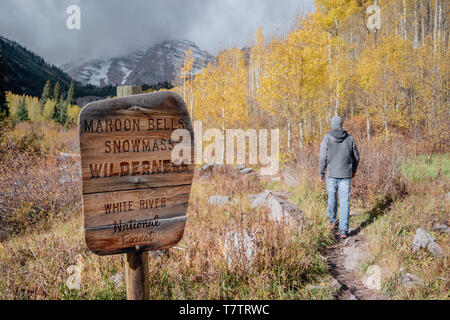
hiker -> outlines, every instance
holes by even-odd
[[[337,213],[337,192],[339,192],[339,201],[340,205],[339,220],[339,231],[342,239],[347,238],[349,229],[350,197],[351,181],[355,176],[359,162],[359,155],[356,143],[353,137],[342,128],[342,117],[336,116],[331,119],[331,131],[325,136],[321,144],[319,160],[319,175],[322,182],[325,182],[325,170],[326,172],[326,186],[328,194],[328,205],[327,216],[331,224],[336,227]]]

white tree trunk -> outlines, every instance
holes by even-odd
[[[301,119],[299,123],[299,147],[302,148],[303,148],[304,142],[304,134],[303,123],[303,119]]]
[[[441,37],[442,20],[442,5],[440,1],[439,2],[439,7],[438,24],[438,40],[440,43]]]
[[[403,17],[402,22],[403,20],[402,27],[402,36],[403,40],[406,40],[407,38],[407,25],[406,27],[407,19],[406,4],[406,0],[403,0]]]
[[[288,123],[288,152],[292,151],[291,150],[291,123],[289,119],[287,125]]]
[[[319,120],[319,124],[320,136],[324,135],[323,134],[323,130],[322,117],[320,117]]]
[[[193,111],[194,105],[194,100],[193,87],[192,74],[191,72],[190,79],[190,108],[191,112],[190,114],[193,121],[194,121],[194,109]]]
[[[422,16],[421,23],[421,30],[422,38],[421,36],[422,45],[426,44],[425,43],[425,24],[424,19]]]
[[[339,83],[336,79],[336,93],[335,110],[335,116],[338,116],[339,102]]]
[[[438,12],[438,7],[437,0],[435,0],[434,20],[433,33],[433,49],[435,53],[437,49],[437,36]]]
[[[286,120],[288,129],[288,152],[292,151],[291,150],[291,122],[290,117],[287,111],[286,106],[283,106],[283,108],[285,115]]]
[[[389,136],[388,128],[387,113],[386,115],[388,107],[387,103],[385,95],[384,100],[383,115],[383,119],[385,130],[385,136],[386,142],[388,142]]]
[[[368,107],[367,105],[365,109],[366,115],[366,133],[368,142],[370,142],[371,135],[370,132],[370,116]]]
[[[223,104],[222,111],[222,115],[223,119],[222,128],[223,134],[225,137],[225,105]]]
[[[183,76],[183,100],[186,101],[186,84],[185,86],[186,82],[186,74],[184,71]]]
[[[419,39],[418,22],[418,12],[417,14],[418,8],[418,3],[416,3],[414,9],[414,40],[413,45],[414,49],[417,49],[419,46]]]

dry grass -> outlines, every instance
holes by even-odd
[[[265,209],[251,209],[247,195],[257,193],[267,188],[286,189],[284,185],[252,179],[233,179],[226,168],[225,172],[218,173],[205,184],[195,179],[191,195],[186,231],[182,241],[178,246],[150,259],[150,284],[152,299],[331,299],[335,290],[330,285],[326,262],[319,252],[331,243],[331,233],[323,215],[324,207],[323,192],[312,193],[303,184],[290,190],[292,195],[291,199],[304,211],[310,222],[301,235],[271,222]],[[8,217],[8,226],[24,225],[21,232],[7,229],[8,239],[2,242],[0,252],[0,299],[122,299],[126,296],[122,283],[116,284],[109,278],[122,272],[122,256],[100,257],[92,254],[86,249],[82,229],[79,180],[73,179],[66,188],[58,184],[60,170],[65,177],[77,172],[78,161],[55,162],[57,150],[70,152],[68,141],[73,138],[69,132],[53,142],[45,136],[23,143],[25,147],[14,157],[6,151],[2,157],[2,184],[7,190],[8,208],[13,208]],[[254,236],[255,256],[253,263],[245,260],[236,259],[229,265],[224,254],[225,233],[232,230],[248,232]],[[65,284],[69,276],[66,268],[77,263],[83,266],[81,290],[69,290]],[[25,125],[5,134],[4,151],[18,144],[10,136],[24,137],[39,129]],[[236,200],[232,204],[222,207],[208,206],[209,197],[216,194],[231,196]],[[310,283],[323,284],[322,289],[310,289]],[[32,151],[37,143],[42,153]],[[17,182],[13,189],[9,186],[13,180]],[[52,145],[46,149],[42,145]]]
[[[318,251],[330,243],[330,231],[323,218],[312,213],[318,211],[310,205],[306,211],[313,223],[301,236],[269,222],[263,209],[257,210],[250,209],[244,190],[237,192],[230,182],[225,189],[223,176],[219,176],[206,186],[195,181],[188,213],[188,222],[182,242],[175,248],[169,250],[158,257],[150,258],[150,283],[152,299],[305,299],[318,298],[331,299],[334,292],[331,287],[324,286],[323,290],[311,290],[307,285],[311,283],[329,283],[326,264]],[[0,272],[5,276],[0,279],[0,299],[65,299],[69,298],[84,299],[120,299],[125,297],[123,285],[116,286],[108,278],[122,272],[122,260],[120,256],[100,257],[87,252],[83,239],[81,214],[79,210],[71,213],[73,217],[66,221],[54,221],[49,231],[38,228],[31,232],[4,242],[0,250]],[[244,229],[255,235],[256,258],[249,269],[247,261],[235,261],[230,267],[223,253],[225,234],[230,229],[237,230]],[[69,275],[66,270],[69,265],[76,264],[80,254],[84,262],[81,290],[68,290],[64,284]],[[207,204],[209,195],[215,194],[218,189],[227,194],[234,190],[233,196],[243,201],[222,208],[212,207]]]
[[[332,299],[335,291],[332,287],[326,262],[321,254],[333,241],[330,228],[326,220],[326,196],[324,186],[317,180],[317,145],[298,154],[294,172],[298,184],[294,187],[268,180],[248,179],[233,179],[228,171],[218,173],[205,183],[195,177],[188,212],[188,221],[183,239],[177,246],[150,259],[150,286],[152,299]],[[76,131],[65,131],[55,127],[39,127],[24,124],[3,133],[1,143],[1,201],[7,201],[7,214],[2,213],[4,237],[0,246],[0,299],[125,299],[124,281],[116,283],[109,278],[123,272],[121,256],[100,257],[90,253],[85,246],[80,205],[79,165],[78,160],[58,160],[58,152],[76,152]],[[448,252],[448,236],[431,231],[434,222],[449,221],[449,204],[441,198],[448,190],[448,178],[438,175],[429,180],[419,182],[407,180],[401,173],[400,165],[415,154],[407,140],[392,140],[391,144],[378,143],[368,144],[356,133],[362,156],[361,167],[352,189],[353,195],[352,209],[365,210],[366,215],[351,218],[352,225],[365,224],[364,232],[368,237],[371,260],[365,267],[375,264],[383,268],[383,290],[393,298],[421,298],[448,299],[448,258],[433,258],[428,252],[412,253],[409,248],[416,228],[422,227],[431,232],[441,246]],[[289,191],[290,200],[304,212],[309,222],[301,235],[270,222],[265,209],[251,209],[247,195],[258,193],[266,189]],[[255,256],[253,263],[238,259],[229,265],[224,254],[225,234],[231,230],[248,232],[254,236]],[[83,267],[81,289],[69,290],[65,284],[69,276],[66,268],[77,263]],[[423,284],[410,288],[399,283],[401,268],[424,279]],[[207,201],[211,195],[231,196],[235,201],[224,207],[209,206]]]
[[[380,210],[372,210],[372,215],[368,214],[358,218],[354,223],[359,223],[363,220],[370,221],[365,230],[369,243],[369,253],[372,258],[366,267],[370,265],[378,265],[382,270],[383,289],[386,295],[394,299],[447,299],[450,286],[448,271],[449,235],[432,230],[435,223],[450,223],[450,201],[445,199],[445,195],[448,191],[448,179],[444,176],[431,182],[427,181],[419,183],[407,183],[407,195],[389,204]],[[424,249],[415,253],[410,249],[415,233],[418,228],[423,228],[429,232],[443,249],[446,254],[437,258]],[[403,283],[402,278],[407,272],[419,277],[422,281],[415,285],[409,286]]]
[[[361,163],[356,177],[352,183],[352,210],[365,213],[361,216],[351,217],[350,222],[352,229],[362,225],[362,231],[367,237],[369,246],[368,253],[371,258],[361,269],[361,275],[372,265],[379,265],[382,270],[382,285],[385,295],[394,299],[447,299],[450,286],[448,268],[449,236],[432,230],[436,223],[450,224],[450,201],[444,198],[449,191],[449,153],[445,146],[441,154],[434,154],[435,145],[446,146],[449,144],[413,140],[398,132],[392,132],[389,141],[385,142],[381,131],[374,125],[371,143],[366,142],[364,122],[357,119],[349,122],[349,130],[356,139],[361,157]],[[319,148],[316,144],[297,154],[296,170],[306,176],[305,184],[317,191],[317,167]],[[433,236],[446,253],[445,257],[435,257],[430,253],[422,250],[416,253],[411,252],[411,245],[417,228],[424,228]],[[401,280],[405,273],[411,273],[424,280],[415,286],[406,286]]]
[[[1,136],[0,147],[0,172],[1,176],[0,183],[0,240],[5,239],[10,235],[22,233],[46,218],[61,214],[68,209],[74,206],[79,206],[80,193],[79,178],[79,164],[71,158],[62,157],[58,151],[72,151],[67,147],[77,145],[73,143],[74,137],[73,130],[67,132],[62,129],[50,126],[46,128],[41,125],[32,125],[28,123],[23,123],[12,130],[6,128]]]

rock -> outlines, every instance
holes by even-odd
[[[307,289],[308,288],[311,290],[321,290],[326,288],[325,286],[321,285],[314,285],[311,284],[307,285]]]
[[[205,177],[208,178],[212,176],[215,172],[221,173],[225,172],[226,167],[225,165],[213,164],[206,164],[202,166],[198,171],[201,177]]]
[[[355,246],[350,246],[348,247],[344,247],[343,250],[344,256],[345,254],[344,265],[345,269],[349,270],[350,271],[357,271],[361,265],[363,263],[367,260],[368,256],[366,252],[362,248]]]
[[[422,279],[412,274],[408,273],[407,273],[402,276],[401,281],[402,284],[408,287],[414,286],[418,284],[422,281]]]
[[[123,272],[121,272],[114,275],[109,278],[109,281],[114,284],[115,287],[118,287],[123,285],[124,283],[124,276]]]
[[[350,216],[360,216],[364,214],[364,213],[356,211],[351,210],[350,212]]]
[[[349,293],[349,300],[360,300],[358,298],[351,293]]]
[[[332,287],[338,289],[336,290],[341,290],[342,286],[340,282],[334,278],[333,279],[331,282],[331,285]]]
[[[450,231],[450,229],[446,224],[442,223],[438,223],[433,226],[433,230],[436,231],[443,233],[449,233]]]
[[[283,222],[287,225],[293,228],[299,229],[299,231],[302,231],[305,221],[304,213],[293,204],[275,195],[270,194],[267,199],[267,205],[270,212],[269,215],[270,220],[278,223]]]
[[[281,177],[275,177],[271,179],[271,181],[276,182],[280,182],[281,181]]]
[[[209,205],[222,206],[229,204],[231,201],[231,197],[227,196],[221,196],[215,195],[210,197],[208,203]]]
[[[251,168],[246,168],[241,170],[240,169],[239,174],[244,175],[250,174],[253,173],[253,169]]]
[[[436,243],[434,238],[425,230],[422,228],[420,228],[416,231],[411,248],[414,252],[416,252],[421,249],[424,248],[426,249],[435,256],[439,256],[444,254],[444,252],[442,248]]]
[[[252,208],[265,207],[269,208],[269,216],[270,220],[279,223],[283,221],[286,224],[294,228],[298,228],[301,230],[305,221],[303,212],[300,210],[293,204],[289,202],[282,197],[288,197],[290,193],[284,192],[280,192],[265,190],[264,192],[254,195],[250,195],[249,198],[250,204]]]
[[[229,267],[233,262],[237,260],[241,262],[246,266],[250,266],[255,256],[255,246],[253,241],[254,237],[246,231],[240,231],[242,232],[234,231],[229,231],[225,236],[224,254],[227,260]]]
[[[254,195],[249,195],[249,199],[251,206],[252,209],[259,207],[262,207],[267,205],[267,200],[270,194],[271,196],[272,192],[268,190],[266,190],[261,193]]]
[[[450,192],[448,192],[445,196],[446,201],[450,201]]]
[[[344,255],[344,263],[343,261],[344,268],[350,271],[359,271],[360,266],[369,258],[366,252],[366,248],[364,244],[364,240],[359,236],[354,236],[348,238],[344,241],[342,250]]]
[[[150,252],[151,258],[155,259],[159,259],[161,258],[168,253],[168,250],[158,250],[156,251],[152,251]]]

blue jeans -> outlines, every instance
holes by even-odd
[[[349,178],[340,179],[327,177],[326,180],[326,186],[328,194],[328,207],[327,216],[331,223],[335,223],[337,219],[337,192],[339,192],[339,201],[340,205],[339,220],[339,226],[340,232],[349,232],[349,223],[350,201],[351,179]]]

